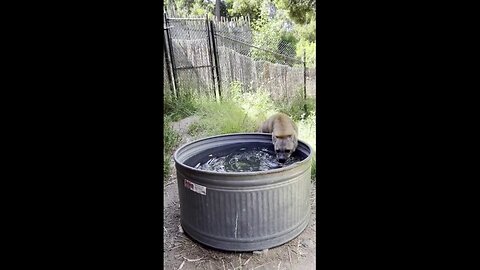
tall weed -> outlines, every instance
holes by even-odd
[[[252,120],[239,104],[235,102],[226,100],[221,103],[212,102],[204,103],[199,106],[199,110],[200,120],[192,124],[189,128],[189,132],[191,135],[200,134],[208,136],[221,134],[245,132],[251,132],[255,130],[256,126]]]
[[[170,117],[172,121],[177,121],[184,118],[194,114],[197,110],[198,104],[200,101],[197,95],[196,95],[190,91],[186,91],[180,94],[178,98],[173,98],[169,96],[164,97],[164,114]]]
[[[180,140],[180,136],[173,130],[171,126],[171,121],[172,123],[171,117],[167,116],[164,116],[164,131],[163,135],[164,149],[164,181],[170,174],[171,169],[170,166],[170,159],[172,155],[173,150],[176,146]]]
[[[293,120],[297,121],[308,117],[311,111],[315,111],[316,106],[315,103],[315,99],[308,97],[304,100],[303,94],[303,90],[299,89],[294,95],[291,99],[283,102],[275,102],[275,107],[281,112],[288,114]]]

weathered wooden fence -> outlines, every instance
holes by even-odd
[[[261,89],[268,90],[273,100],[288,99],[300,91],[305,95],[315,95],[315,69],[306,69],[303,60],[291,56],[291,52],[272,51],[253,45],[252,34],[248,18],[229,21],[225,20],[215,21],[204,18],[169,18],[164,14],[165,58],[164,75],[170,78],[164,79],[165,93],[174,96],[186,93],[193,93],[219,98],[223,95],[228,95],[231,83],[239,82],[243,91],[255,91]]]

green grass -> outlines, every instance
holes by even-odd
[[[169,96],[164,97],[164,116],[166,116],[173,121],[177,121],[184,118],[196,113],[198,104],[197,97],[189,91],[184,92],[186,93],[180,95],[176,99]]]
[[[300,139],[306,142],[311,146],[313,150],[312,171],[312,179],[316,179],[316,122],[316,114],[315,110],[308,111],[308,116],[296,121],[298,127],[299,139]]]
[[[176,121],[193,114],[197,115],[201,118],[189,127],[188,132],[191,135],[200,137],[231,133],[250,132],[255,132],[263,121],[275,112],[283,112],[290,116],[297,124],[299,131],[299,138],[311,145],[314,150],[314,160],[316,151],[316,137],[315,100],[311,98],[304,99],[301,91],[288,101],[282,102],[273,102],[270,98],[268,93],[260,89],[252,93],[241,93],[241,86],[237,83],[231,83],[228,96],[222,96],[222,103],[218,103],[214,100],[196,96],[192,94],[183,96],[177,100],[166,100],[167,103],[164,109],[164,113],[168,116],[168,121]],[[312,162],[312,179],[316,178],[316,165]],[[169,134],[170,145],[174,145],[173,135]]]
[[[298,121],[303,119],[309,117],[312,111],[314,112],[316,108],[315,100],[311,98],[303,99],[303,90],[299,89],[295,94],[289,101],[283,102],[275,102],[275,106],[279,112],[287,113],[294,121]]]
[[[191,125],[189,129],[189,134],[193,135],[200,134],[207,136],[214,135],[231,133],[248,132],[254,131],[256,128],[256,124],[242,108],[238,103],[230,101],[224,101],[221,103],[211,102],[202,104],[199,108],[198,115],[201,117],[199,121]]]
[[[170,158],[174,149],[180,140],[180,136],[171,128],[171,117],[167,116],[164,116],[164,132],[163,136],[164,144],[164,181],[168,175],[169,176],[171,171],[170,164]]]

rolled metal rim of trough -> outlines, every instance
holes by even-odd
[[[196,143],[203,141],[217,138],[222,137],[236,136],[247,135],[267,135],[271,136],[271,133],[228,133],[230,134],[225,134],[207,137],[196,140],[185,144],[176,150],[174,154],[174,159],[175,163],[187,169],[195,171],[202,173],[207,173],[217,175],[253,175],[270,174],[283,171],[290,170],[294,168],[302,165],[308,162],[312,159],[313,153],[313,149],[309,144],[302,140],[298,139],[298,142],[303,144],[307,146],[309,150],[308,156],[304,159],[300,161],[284,167],[277,169],[273,169],[264,171],[242,172],[221,172],[201,170],[184,164],[184,162],[180,162],[177,157],[180,152],[185,148]]]

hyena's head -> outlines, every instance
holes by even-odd
[[[296,149],[297,145],[297,139],[295,135],[293,135],[282,137],[278,137],[272,134],[272,140],[274,145],[274,149],[277,157],[277,160],[282,163],[284,163]]]

